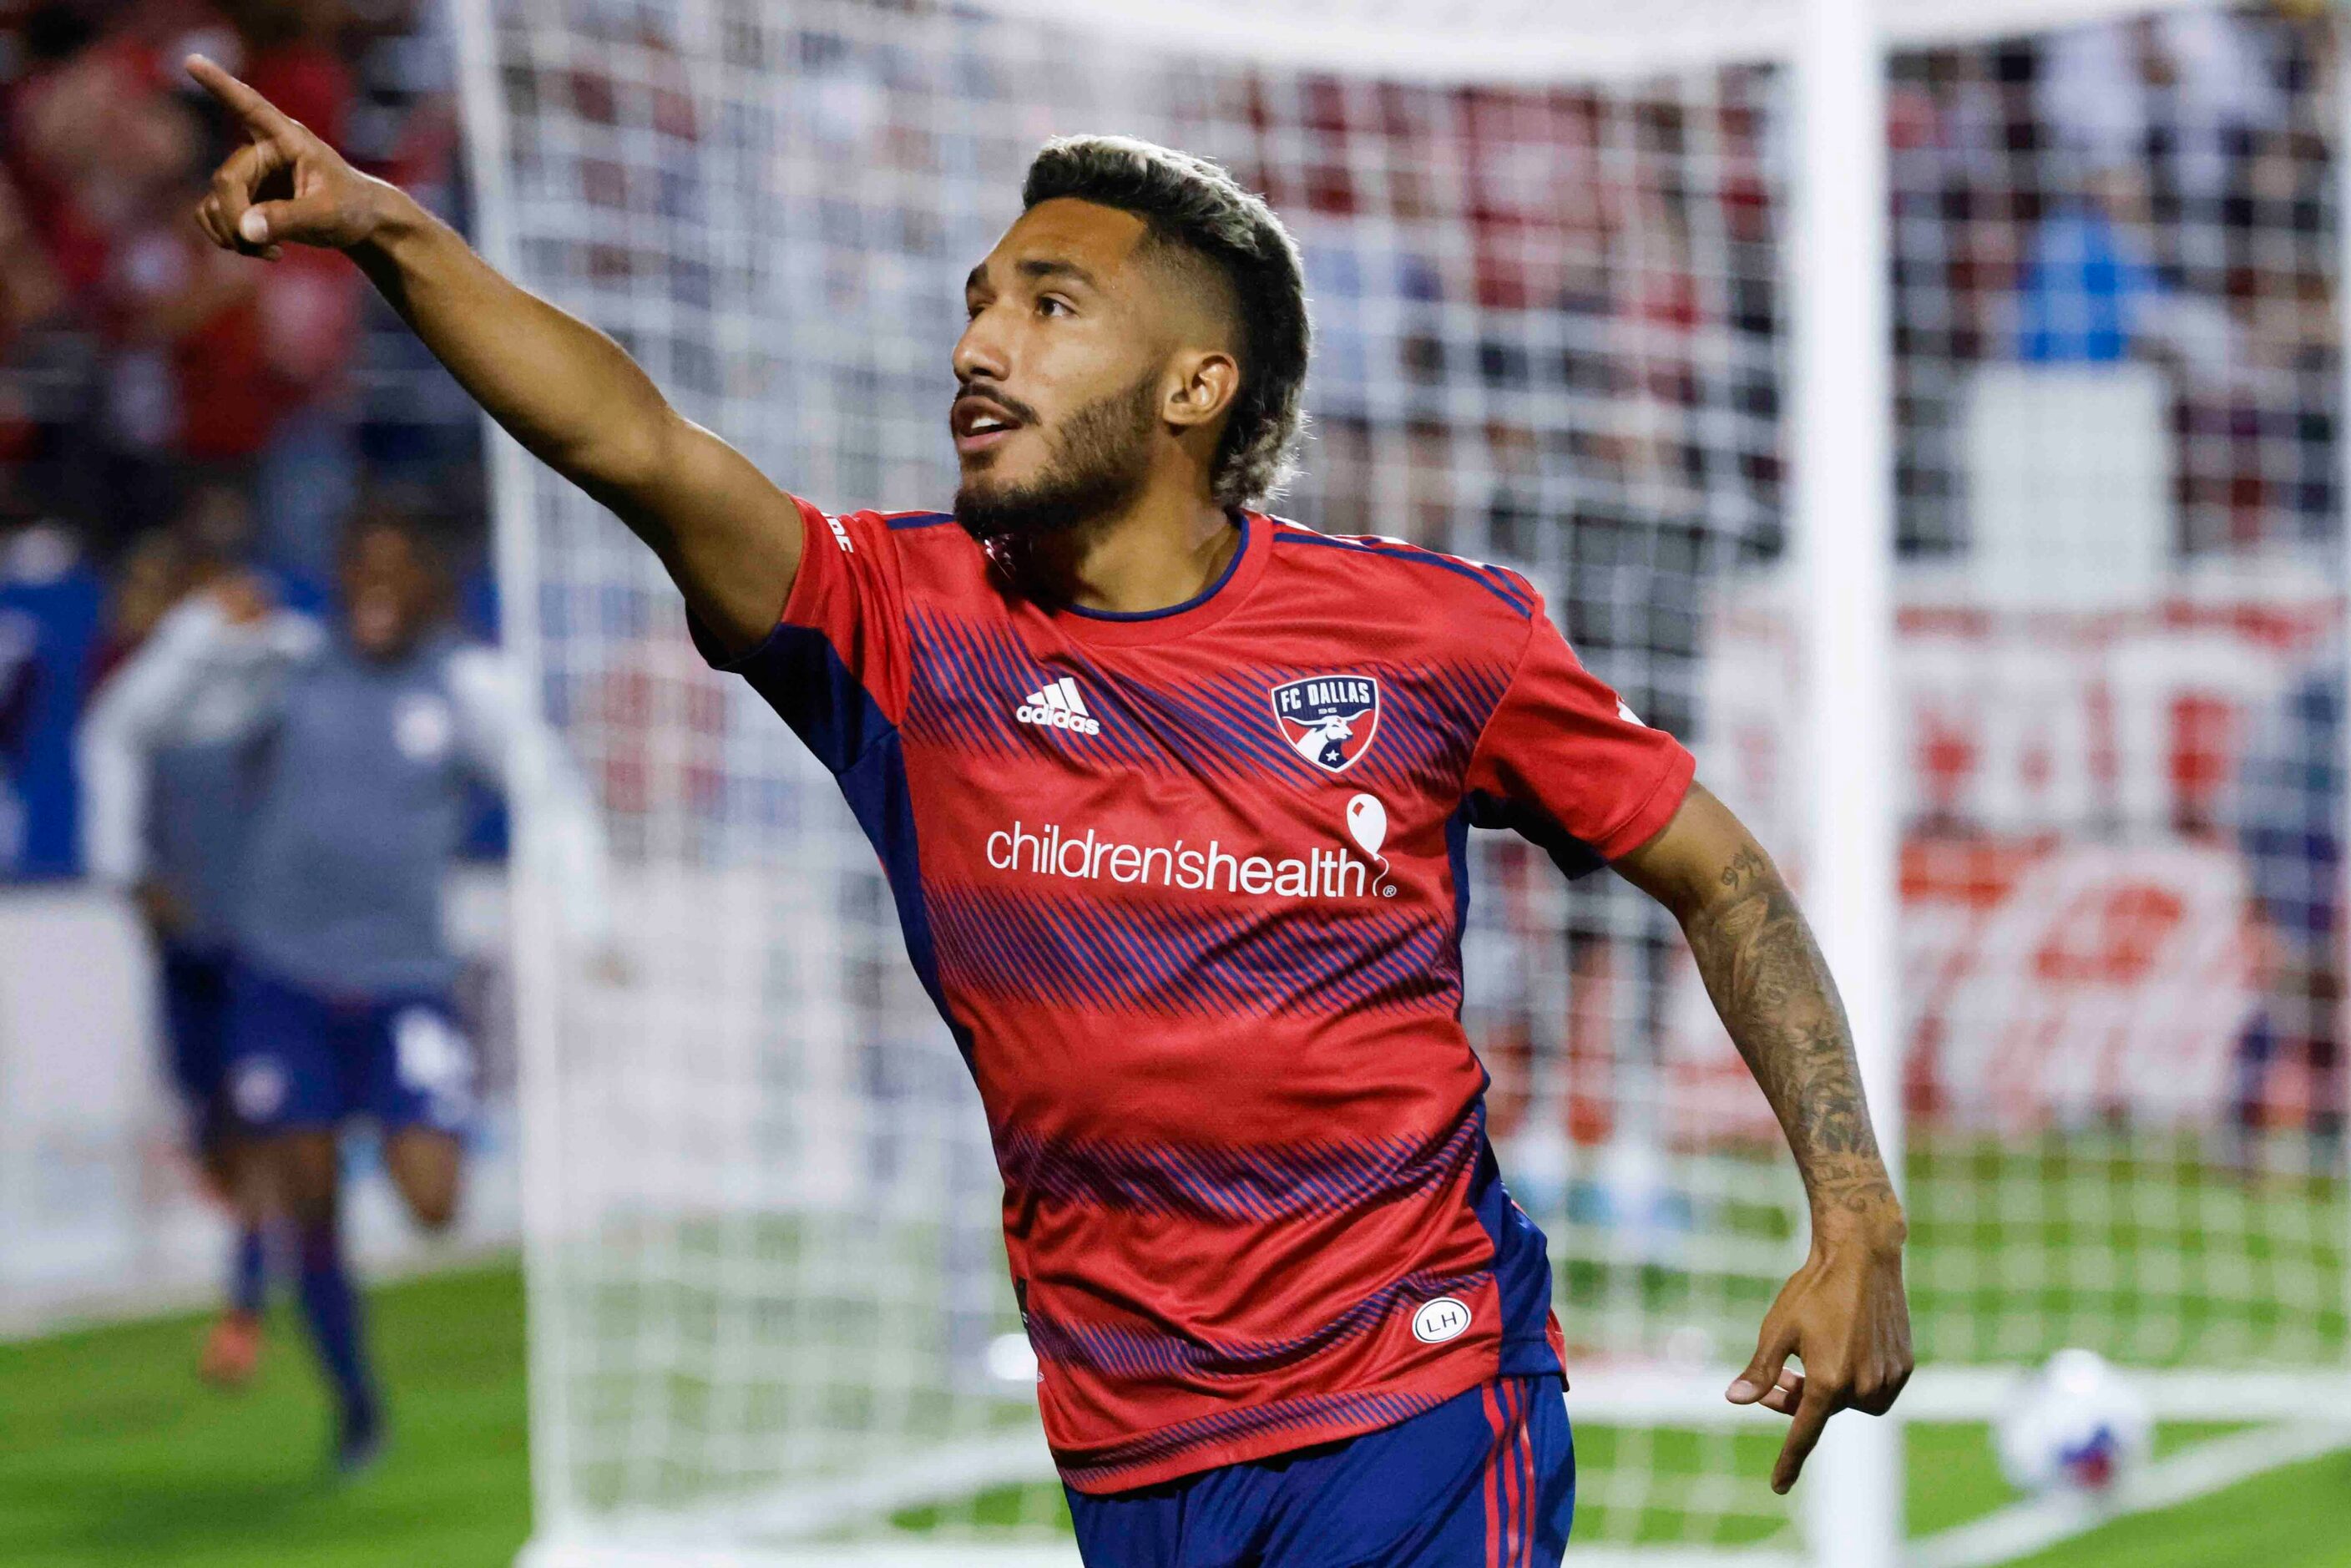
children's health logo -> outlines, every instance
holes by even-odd
[[[1344,772],[1368,750],[1377,731],[1380,709],[1380,687],[1376,678],[1353,675],[1321,675],[1285,683],[1270,689],[1272,710],[1285,740],[1304,758],[1333,775]]]

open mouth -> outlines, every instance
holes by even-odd
[[[1000,403],[982,395],[969,394],[957,399],[951,409],[950,424],[958,455],[970,456],[993,449],[1022,426],[1023,421]]]

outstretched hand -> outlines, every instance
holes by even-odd
[[[275,260],[285,243],[345,249],[368,238],[374,230],[381,183],[359,172],[315,134],[213,61],[198,54],[184,62],[189,74],[237,119],[251,140],[223,161],[197,213],[197,223],[218,246],[242,254]]]
[[[1771,1480],[1776,1493],[1791,1490],[1831,1416],[1848,1407],[1876,1416],[1889,1410],[1911,1374],[1914,1360],[1898,1244],[1884,1248],[1854,1240],[1816,1246],[1805,1264],[1785,1285],[1764,1319],[1756,1354],[1725,1396],[1735,1405],[1758,1405],[1792,1418]],[[1802,1361],[1802,1373],[1786,1367],[1792,1354]]]

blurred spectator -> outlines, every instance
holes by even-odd
[[[97,310],[110,347],[104,391],[107,446],[121,475],[103,545],[110,546],[141,521],[164,516],[181,464],[248,464],[268,438],[274,410],[263,385],[266,374],[256,301],[262,269],[206,244],[188,221],[186,191],[202,174],[208,150],[193,110],[173,98],[154,93],[123,110],[144,126],[148,154],[143,171],[124,173],[122,204],[110,219],[108,265],[96,284]]]
[[[36,237],[16,184],[0,167],[0,350],[4,350],[18,330],[50,316],[65,303],[65,290],[47,254]]]
[[[357,451],[348,408],[346,377],[356,336],[361,282],[342,258],[315,249],[294,247],[265,273],[257,302],[256,344],[270,389],[269,427],[257,453],[256,497],[262,521],[264,559],[281,570],[317,581],[330,575],[337,539],[356,492]],[[242,74],[254,88],[340,150],[354,90],[351,74],[331,45],[340,7],[330,0],[222,0],[221,11],[235,24],[246,51]]]
[[[2047,130],[2046,146],[2085,172],[2138,167],[2146,153],[2149,130],[2147,56],[2157,45],[2144,23],[2084,25],[2049,37],[2043,44],[2035,110]]]
[[[2114,363],[2129,358],[2162,288],[2147,246],[2139,203],[2127,173],[2116,171],[2094,180],[2085,199],[2063,205],[2041,225],[2029,246],[2020,287],[2021,311],[2015,356],[2030,363]]]
[[[65,304],[65,288],[34,233],[16,185],[0,161],[0,361],[21,333],[54,316]],[[24,401],[5,377],[0,377],[0,462],[21,464],[31,453],[38,435]]]

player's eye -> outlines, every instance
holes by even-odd
[[[1053,316],[1072,314],[1069,302],[1055,296],[1045,296],[1039,298],[1038,308],[1040,314]]]

